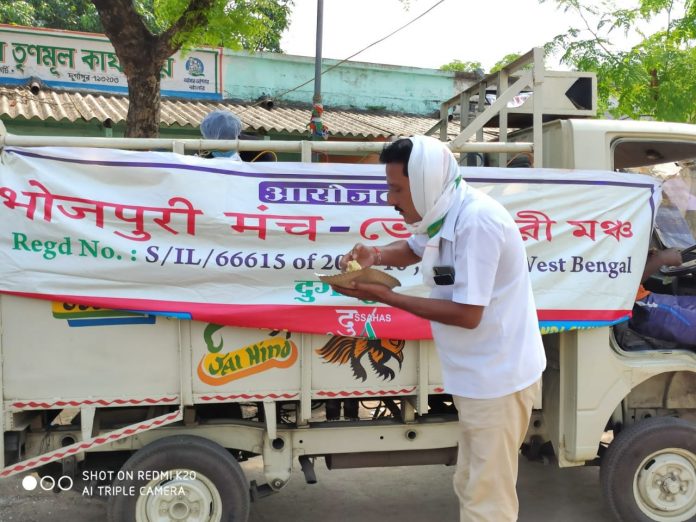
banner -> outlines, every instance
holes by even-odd
[[[40,78],[46,85],[53,87],[84,90],[89,89],[122,94],[128,94],[127,80],[111,42],[103,35],[97,34],[3,25],[0,25],[0,83],[13,84],[25,84],[29,78]],[[195,49],[186,54],[179,52],[167,59],[161,70],[161,95],[203,99],[222,99],[222,78],[220,70],[221,49]]]
[[[358,337],[372,331],[379,337],[402,339],[430,338],[429,323],[400,310],[342,296],[316,278],[315,272],[336,273],[341,256],[355,244],[381,245],[409,237],[401,218],[386,202],[387,189],[383,165],[275,163],[247,163],[166,153],[77,148],[4,148],[0,168],[0,292],[105,308],[146,312],[228,325]],[[608,172],[525,169],[461,168],[465,180],[503,203],[516,221],[525,242],[542,331],[546,333],[571,328],[603,326],[628,318],[645,262],[659,188],[648,176]],[[402,282],[397,292],[427,296],[417,265],[405,269],[383,268]]]

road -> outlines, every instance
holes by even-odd
[[[281,492],[261,499],[252,505],[250,522],[391,522],[458,521],[458,504],[451,485],[453,468],[433,466],[384,468],[328,471],[319,460],[316,466],[318,484],[307,485],[299,469],[295,469],[290,482]],[[560,469],[554,464],[530,463],[522,459],[520,465],[519,495],[520,499],[520,522],[612,522],[600,499],[597,467]],[[71,491],[58,494],[35,490],[29,493],[21,487],[21,476],[0,481],[0,522],[105,522],[105,501]],[[248,479],[263,482],[261,459],[255,458],[243,464]]]

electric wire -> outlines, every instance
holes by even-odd
[[[386,40],[412,24],[430,12],[438,6],[447,0],[439,0],[429,8],[414,18],[399,27],[385,36],[377,40],[356,52],[325,69],[320,73],[323,75],[341,65],[370,48]],[[297,90],[314,81],[316,78],[311,78],[303,83],[283,92],[279,95],[273,96],[273,99],[280,99],[288,94]],[[238,115],[243,113],[258,105],[264,103],[264,99],[248,106],[242,111]]]

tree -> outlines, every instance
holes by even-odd
[[[42,0],[0,0],[0,23],[90,32],[103,32],[96,9],[90,0],[54,1],[47,2]]]
[[[98,12],[91,0],[56,0],[49,2],[42,0],[0,0],[0,23],[99,33],[104,33]],[[292,0],[281,0],[277,2],[260,2],[255,8],[263,19],[268,29],[266,33],[251,39],[241,35],[239,42],[244,49],[254,51],[282,52],[280,46],[281,35],[288,26]],[[156,32],[166,29],[166,20],[160,20],[155,13],[155,0],[138,0],[136,4],[138,11],[150,29]],[[216,40],[214,36],[207,39],[209,45],[220,46],[224,45],[224,38]],[[158,6],[173,2],[159,0]]]
[[[483,71],[482,66],[480,62],[470,61],[461,61],[457,59],[441,66],[439,69],[444,71],[459,72],[477,72],[477,70]]]
[[[696,122],[696,52],[694,45],[696,38],[696,3],[692,0],[637,0],[635,7],[619,9],[606,2],[599,8],[580,0],[554,0],[563,10],[577,13],[582,21],[583,27],[572,27],[552,40],[547,46],[547,51],[560,53],[562,62],[577,70],[596,71],[598,80],[598,108],[600,114],[609,113],[614,116],[635,118],[648,117],[664,121]],[[650,35],[640,30],[641,25],[649,21],[653,26],[661,21],[661,28]],[[614,42],[624,42],[628,39],[640,40],[633,47],[620,48]]]
[[[97,9],[105,33],[113,45],[127,79],[129,94],[129,109],[127,117],[126,137],[153,137],[158,135],[160,104],[160,71],[167,58],[181,49],[187,50],[197,45],[210,45],[240,48],[242,43],[253,49],[262,47],[273,27],[272,15],[280,11],[286,22],[291,5],[290,0],[242,0],[230,2],[226,0],[153,0],[133,4],[133,0],[92,0]],[[144,9],[151,5],[155,8],[151,10]]]
[[[507,54],[497,62],[494,65],[491,69],[490,73],[494,73],[500,71],[504,67],[519,58],[522,55],[519,53],[510,53]]]
[[[480,62],[474,61],[462,61],[455,59],[439,68],[439,70],[457,72],[471,72],[483,74],[486,73]],[[521,53],[509,53],[499,60],[491,69],[488,73],[495,73],[521,56]]]
[[[265,19],[267,23],[267,32],[255,39],[241,38],[241,44],[242,48],[252,51],[264,51],[281,53],[280,41],[282,34],[289,25],[290,8],[291,0],[282,0],[279,2],[269,2],[258,6],[259,11]]]

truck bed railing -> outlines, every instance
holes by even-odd
[[[322,141],[230,140],[214,140],[192,139],[80,137],[32,136],[6,134],[3,126],[0,130],[0,146],[34,147],[39,146],[112,148],[135,150],[170,150],[183,155],[186,151],[204,151],[208,150],[261,151],[271,150],[275,152],[300,154],[302,162],[312,162],[312,153],[359,154],[380,152],[385,146],[385,142],[335,141]],[[470,152],[495,153],[504,150],[508,152],[532,152],[532,143],[519,143],[509,144],[489,142],[480,143],[463,143],[456,145],[450,144],[451,151],[462,153]]]
[[[497,127],[499,136],[497,144],[500,148],[490,151],[499,153],[499,166],[507,165],[507,153],[534,152],[533,167],[542,167],[543,151],[542,126],[545,119],[591,117],[596,114],[596,77],[594,73],[582,72],[547,71],[544,62],[544,49],[538,46],[498,71],[488,75],[451,98],[441,103],[439,121],[425,134],[430,134],[439,131],[440,141],[447,141],[447,123],[459,107],[460,134],[448,144],[453,151],[460,151],[462,147],[477,147],[484,139],[484,126]],[[510,123],[515,126],[533,127],[533,142],[526,144],[532,149],[521,150],[508,141]],[[487,91],[494,88],[495,100],[487,106]],[[509,117],[516,118],[511,123]]]

